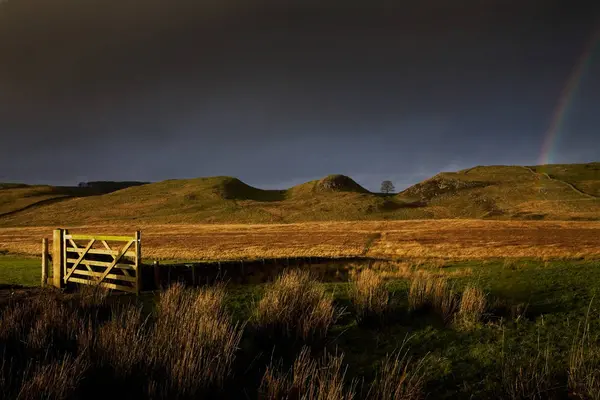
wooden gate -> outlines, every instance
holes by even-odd
[[[134,236],[111,236],[101,235],[71,234],[65,230],[61,230],[60,239],[60,250],[55,247],[55,251],[61,251],[60,255],[62,267],[62,280],[61,285],[72,283],[91,285],[97,285],[112,289],[139,294],[141,287],[141,234],[138,230]]]

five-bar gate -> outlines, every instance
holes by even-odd
[[[71,234],[66,230],[59,229],[54,231],[53,246],[53,256],[54,286],[63,287],[69,283],[96,285],[121,291],[139,294],[141,287],[141,234],[138,230],[134,236],[117,236],[78,234]]]

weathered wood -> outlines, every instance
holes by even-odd
[[[43,237],[42,242],[42,262],[41,269],[42,267],[41,282],[41,286],[46,286],[47,282],[48,272],[48,239]]]
[[[85,265],[101,267],[110,267],[112,264],[112,262],[104,261],[86,260],[80,261],[80,265]],[[115,268],[124,269],[132,271],[135,271],[135,266],[132,264],[117,263],[119,264],[116,264]],[[70,258],[66,260],[70,263],[74,263],[78,260]]]
[[[119,254],[118,250],[93,249],[88,250],[88,254],[104,255],[108,255],[115,256]],[[83,251],[83,248],[76,247],[76,248],[72,247],[68,247],[67,250],[69,252],[75,252],[79,253]],[[134,258],[135,256],[135,252],[133,251],[129,251],[123,256],[125,257]]]
[[[67,261],[66,240],[65,236],[68,235],[68,230],[64,229],[63,232],[62,251],[63,249],[62,260],[63,270],[62,275],[63,279],[67,274]]]
[[[67,240],[72,244],[74,252],[83,252],[84,255],[85,253],[85,252],[83,248],[79,248],[78,246],[73,240],[69,239]],[[89,265],[85,264],[84,265],[89,271],[93,271],[91,267]],[[69,253],[71,248],[66,247],[66,252],[67,254]],[[69,262],[68,255],[66,256],[67,262],[68,263]],[[92,249],[88,249],[88,254],[89,252]],[[65,241],[65,247],[66,245],[66,239]]]
[[[92,247],[96,240],[92,239],[88,244],[77,260],[73,263],[73,265],[70,270],[68,270],[64,278],[65,282],[66,283],[68,279],[73,273],[77,268],[81,262],[84,258],[87,252]],[[67,264],[69,260],[65,255],[65,258],[67,262],[64,264]],[[66,251],[66,246],[65,248],[65,253]]]
[[[104,282],[88,281],[90,280],[75,278],[72,277],[68,280],[71,282],[85,284],[99,285],[99,286],[117,290],[133,293],[136,293],[136,289],[134,287],[130,286],[126,286],[120,285]]]
[[[141,235],[141,231],[136,231],[135,236],[135,250],[136,256],[135,260],[136,278],[136,293],[138,296],[142,288],[141,271]]]
[[[127,242],[135,240],[135,237],[127,236],[118,236],[96,235],[74,234],[69,235],[65,235],[65,239],[82,240],[90,240],[94,239],[98,241],[122,241]]]
[[[119,280],[127,282],[136,283],[136,277],[129,276],[125,275],[112,274],[108,274],[105,279]],[[96,278],[102,277],[103,273],[101,272],[97,272],[82,270],[78,270],[73,273],[73,275],[77,275],[90,276]],[[98,281],[89,281],[90,285],[95,283]]]
[[[56,229],[53,233],[53,254],[52,258],[53,270],[53,285],[58,288],[62,288],[63,286],[63,259],[63,250],[62,252],[64,231],[61,229]]]
[[[111,264],[105,271],[101,277],[99,281],[103,281],[106,276],[107,275],[108,275],[118,262],[124,254],[135,241],[129,241],[121,250],[119,255],[115,258]]]

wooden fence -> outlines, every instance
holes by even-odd
[[[52,267],[53,272],[52,285],[61,289],[71,283],[100,286],[121,291],[139,294],[141,290],[141,234],[138,230],[134,236],[118,236],[75,234],[70,234],[67,230],[57,229],[53,234]],[[46,238],[42,244],[42,284],[48,283],[48,243]]]

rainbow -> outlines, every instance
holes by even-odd
[[[555,109],[548,129],[545,134],[538,162],[539,166],[552,163],[554,158],[554,154],[558,146],[563,123],[575,96],[580,86],[586,71],[591,63],[596,45],[600,42],[600,26],[593,34],[590,40],[587,44],[582,54],[575,65],[562,91]]]

